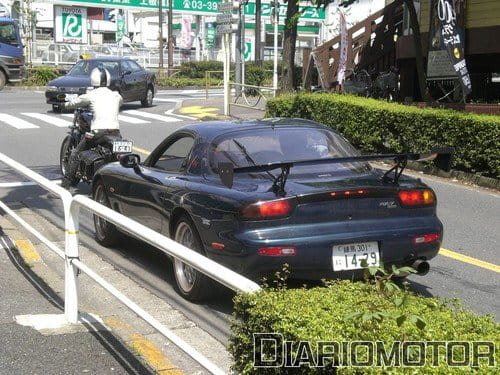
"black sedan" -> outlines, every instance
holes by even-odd
[[[399,154],[360,156],[345,138],[329,128],[310,121],[294,119],[268,119],[248,122],[207,122],[184,127],[166,138],[142,164],[137,155],[130,154],[118,163],[109,164],[98,171],[93,182],[94,199],[244,275],[256,279],[281,269],[284,263],[289,264],[292,278],[315,279],[360,276],[366,266],[387,265],[414,265],[422,275],[428,271],[428,261],[438,254],[444,229],[436,214],[436,198],[433,190],[419,180],[400,175],[408,160],[435,160],[440,167],[447,170],[451,161],[451,150],[446,149],[427,154]],[[190,299],[204,299],[214,288],[205,276],[178,260],[174,260],[175,277],[180,293]],[[95,216],[96,238],[102,245],[111,246],[123,235],[112,225]],[[389,171],[374,170],[367,161],[389,159],[395,161],[395,167]]]
[[[155,74],[146,70],[133,60],[127,58],[117,57],[106,57],[88,59],[77,62],[65,76],[59,77],[49,82],[47,90],[45,94],[47,103],[51,104],[54,112],[60,111],[62,103],[66,101],[68,96],[84,94],[90,86],[90,74],[93,69],[97,67],[102,67],[108,70],[111,76],[111,84],[110,88],[117,91],[122,95],[124,102],[140,101],[143,107],[148,107],[152,105],[155,92]]]

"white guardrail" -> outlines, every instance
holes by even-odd
[[[154,328],[206,369],[213,374],[224,374],[224,372],[195,349],[162,324],[149,313],[143,309],[87,266],[79,258],[79,212],[82,207],[119,227],[137,238],[190,265],[211,278],[236,291],[251,293],[261,289],[256,283],[196,252],[152,230],[137,222],[102,205],[87,197],[80,195],[72,196],[68,191],[5,155],[0,152],[0,161],[45,189],[56,195],[62,200],[64,212],[65,230],[65,251],[62,250],[35,229],[0,200],[0,208],[14,219],[24,228],[52,250],[65,261],[65,287],[64,310],[66,320],[70,323],[78,323],[78,270],[82,271]]]

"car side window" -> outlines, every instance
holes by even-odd
[[[129,70],[128,68],[128,64],[127,66],[126,61],[122,61],[120,62],[121,68],[121,72],[123,73],[128,70]]]
[[[163,153],[159,158],[153,165],[153,167],[164,170],[170,172],[179,172],[186,168],[187,159],[191,152],[192,148],[194,144],[194,139],[189,136],[185,136],[178,139],[169,145]]]
[[[142,71],[142,67],[136,63],[132,61],[128,61],[129,66],[131,71],[135,73],[136,72]]]

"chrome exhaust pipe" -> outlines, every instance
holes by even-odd
[[[412,267],[416,270],[418,275],[422,276],[426,275],[429,271],[430,269],[430,265],[427,261],[418,259],[420,260],[416,260],[412,265]]]

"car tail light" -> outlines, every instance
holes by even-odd
[[[414,237],[413,240],[413,244],[416,245],[425,244],[434,242],[438,241],[441,237],[441,233],[427,233],[429,234],[419,235]]]
[[[436,200],[433,191],[429,189],[423,190],[404,190],[397,192],[402,205],[405,206],[410,207],[427,206],[434,205]]]
[[[294,247],[266,247],[264,248],[260,248],[258,252],[259,255],[268,256],[295,256],[298,250]]]
[[[244,218],[249,219],[258,219],[277,218],[289,216],[293,209],[295,205],[291,200],[287,199],[283,199],[279,200],[275,200],[271,201],[260,202],[246,206],[243,210],[242,214]]]

